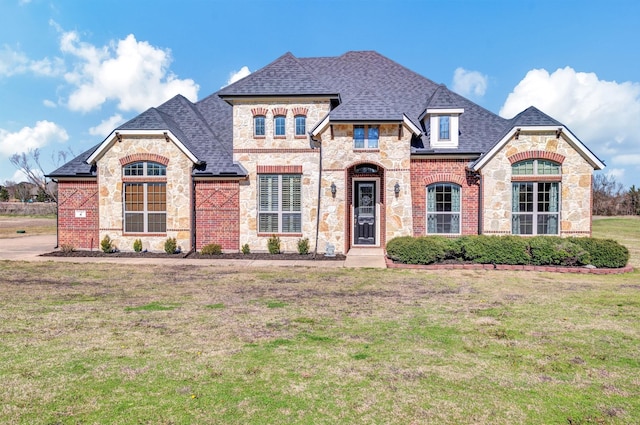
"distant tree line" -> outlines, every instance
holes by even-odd
[[[603,174],[595,174],[593,182],[593,215],[607,216],[626,215],[640,215],[640,189],[632,185],[629,189],[625,189],[622,184],[616,181],[614,176]]]

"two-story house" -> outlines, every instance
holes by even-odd
[[[243,79],[195,103],[179,95],[157,107],[148,110],[116,129],[103,141],[49,175],[59,182],[58,242],[80,249],[96,248],[103,237],[109,234],[120,250],[132,250],[134,239],[141,239],[146,249],[160,251],[167,237],[176,237],[183,250],[198,249],[209,243],[220,243],[225,250],[237,251],[246,243],[254,252],[266,250],[268,237],[279,235],[284,251],[295,251],[298,240],[306,237],[321,254],[330,246],[345,254],[354,246],[385,246],[386,241],[396,236],[490,234],[588,236],[591,232],[591,191],[593,171],[605,166],[565,125],[532,107],[506,120],[376,52],[349,52],[337,57],[298,58],[288,53]]]

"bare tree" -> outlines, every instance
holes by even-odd
[[[19,154],[15,154],[10,157],[10,161],[14,167],[23,172],[29,182],[35,185],[53,201],[57,202],[57,185],[48,184],[45,172],[40,159],[40,150],[37,148]],[[69,150],[54,152],[51,158],[53,163],[57,166],[68,161],[71,158],[75,156],[70,147]]]
[[[626,202],[626,194],[622,184],[616,181],[614,176],[603,174],[595,174],[593,182],[593,214],[608,216],[623,214],[627,214]]]

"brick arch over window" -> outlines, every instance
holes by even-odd
[[[169,162],[169,158],[157,154],[145,153],[136,153],[120,158],[120,162],[122,166],[124,166],[136,162],[143,162],[141,161],[154,162],[159,163],[165,166],[167,166]]]
[[[268,111],[266,108],[262,108],[260,107],[258,108],[254,108],[251,110],[254,117],[257,116],[266,116]]]
[[[308,109],[304,107],[294,107],[292,111],[294,116],[306,116],[308,112]]]
[[[566,157],[558,153],[539,150],[535,150],[531,151],[520,152],[515,154],[508,157],[509,160],[512,165],[518,162],[526,160],[539,159],[549,160],[557,163],[562,164]]]
[[[466,186],[467,182],[464,178],[458,175],[447,173],[438,173],[427,176],[422,183],[426,186],[436,183],[442,183],[446,182],[450,183],[454,183],[460,186]]]
[[[287,109],[282,107],[278,107],[273,109],[273,115],[276,116],[286,116],[287,114]]]

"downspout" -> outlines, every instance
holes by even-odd
[[[310,136],[312,144],[314,142],[319,143],[319,162],[318,185],[317,210],[316,224],[315,245],[313,258],[317,257],[318,247],[319,230],[320,216],[321,197],[322,181],[322,143],[319,141],[313,139],[313,136]]]
[[[192,190],[191,201],[192,205],[191,234],[191,252],[196,252],[196,230],[197,232],[196,225],[196,198],[195,200],[196,192],[196,183],[192,176]]]
[[[484,181],[481,174],[477,173],[479,181],[478,184],[479,187],[478,192],[479,199],[478,206],[479,206],[478,211],[478,233],[479,235],[483,234],[483,189]]]
[[[56,181],[56,229],[56,246],[53,248],[55,249],[59,248],[59,192],[58,194],[59,183],[60,182]],[[55,181],[55,180],[52,179],[52,181]]]

